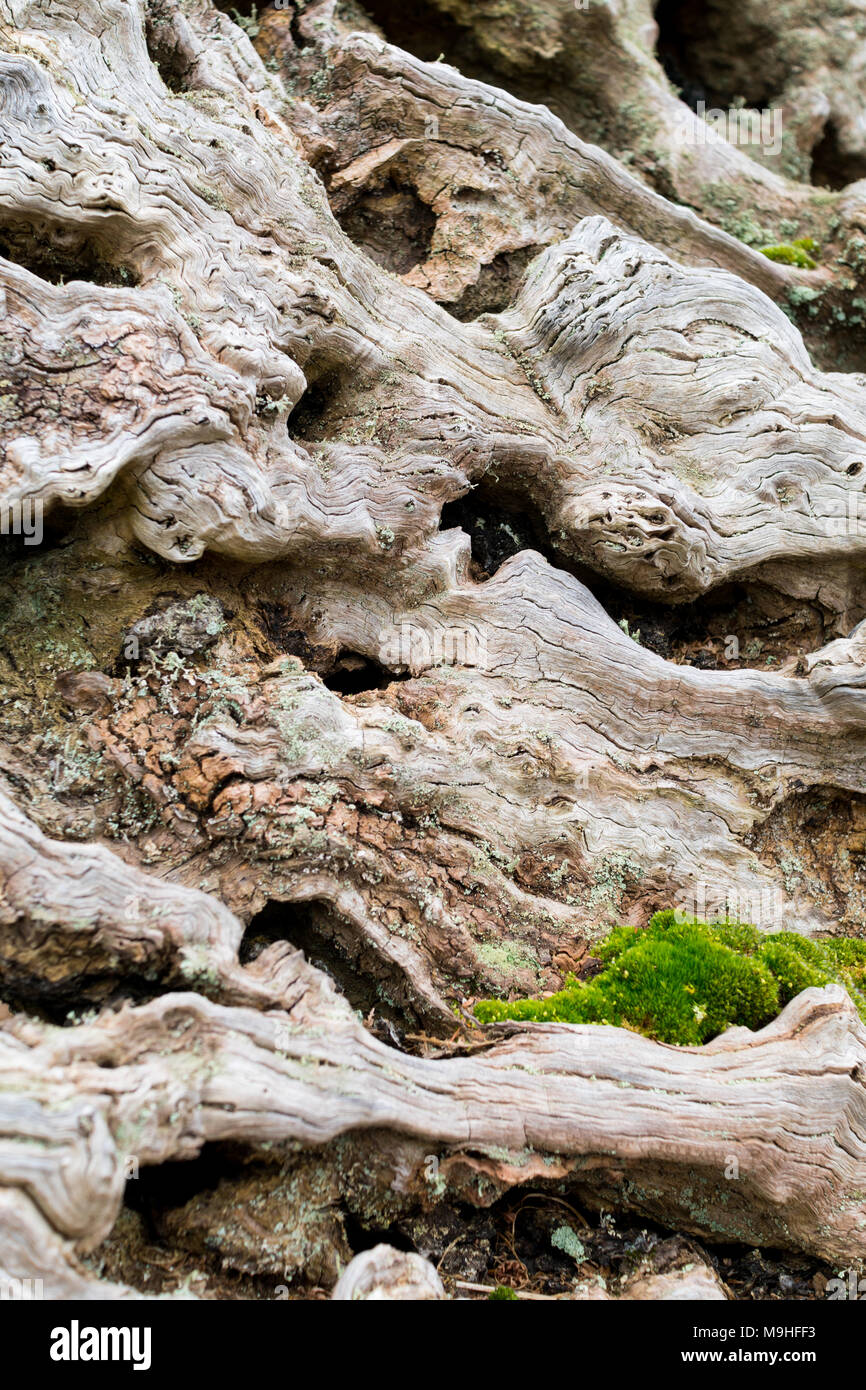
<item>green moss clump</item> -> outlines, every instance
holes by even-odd
[[[838,938],[814,941],[789,932],[765,935],[749,924],[734,922],[712,924],[678,920],[674,911],[657,912],[645,930],[628,926],[615,927],[596,951],[605,969],[586,984],[569,975],[561,991],[542,999],[486,1000],[475,1005],[475,1015],[483,1024],[508,1019],[573,1023],[597,1023],[628,1027],[665,1042],[681,1045],[702,1045],[733,1024],[760,1029],[803,989],[832,982],[843,983],[866,1021],[866,941]]]
[[[790,243],[783,243],[760,248],[762,254],[773,261],[808,269],[815,269],[817,265],[816,257],[819,251],[819,246],[813,238],[805,237],[796,240]]]
[[[488,1301],[510,1300],[517,1301],[517,1296],[513,1289],[507,1286],[501,1285],[497,1285],[488,1296]]]
[[[779,984],[780,1005],[784,1005],[805,989],[814,986],[819,987],[831,982],[833,975],[823,967],[816,949],[816,958],[811,958],[801,947],[799,938],[767,941],[762,948],[762,955]],[[803,940],[801,945],[809,947],[811,943]]]

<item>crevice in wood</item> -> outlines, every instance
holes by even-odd
[[[179,39],[165,9],[158,4],[150,3],[147,9],[145,18],[147,47],[150,58],[167,88],[174,93],[181,93],[189,87],[194,70],[194,65]]]
[[[290,438],[303,443],[320,443],[338,438],[347,421],[353,418],[353,405],[358,383],[357,373],[348,368],[314,360],[304,365],[308,385],[288,417],[288,433]]]
[[[785,797],[745,842],[755,850],[764,863],[772,865],[787,891],[806,891],[823,905],[836,933],[863,937],[866,933],[866,795],[830,787],[803,789]]]
[[[332,669],[322,674],[322,679],[327,688],[343,696],[353,696],[368,692],[385,690],[395,682],[410,679],[410,672],[393,672],[374,659],[357,652],[342,650],[337,654]]]
[[[21,580],[25,583],[26,566],[29,561],[53,551],[59,551],[72,544],[77,517],[74,510],[56,504],[48,510],[37,514],[34,508],[20,514],[27,523],[26,529],[21,525],[0,536],[0,581],[12,581],[21,568]],[[31,394],[39,390],[31,372],[18,365],[7,364],[2,368],[7,378],[6,390],[11,386],[25,408]]]
[[[444,303],[444,307],[456,318],[465,322],[472,321],[487,313],[498,313],[504,310],[513,302],[527,268],[543,248],[538,244],[513,251],[501,253],[482,266],[477,281],[466,289],[458,300]]]
[[[542,525],[537,513],[533,519],[530,500],[525,509],[516,503],[513,507],[502,506],[497,489],[481,484],[463,497],[444,505],[441,512],[440,529],[446,531],[457,526],[468,534],[477,577],[483,579],[492,576],[507,559],[527,549],[549,550],[540,536]],[[552,564],[560,562],[547,553]]]
[[[832,616],[817,603],[794,599],[758,582],[724,585],[698,601],[670,606],[642,600],[590,575],[585,580],[607,612],[645,647],[672,662],[707,670],[763,669],[779,671],[784,665],[787,675],[805,675],[802,658],[819,650],[832,636]]]
[[[421,1027],[421,1020],[411,1001],[411,989],[405,976],[363,939],[355,926],[325,902],[285,902],[271,901],[247,926],[240,950],[241,964],[252,963],[267,946],[279,941],[288,942],[303,952],[307,961],[330,977],[351,1006],[365,1018],[369,1027],[392,1045],[403,1047],[403,1034]]]
[[[826,125],[820,140],[811,152],[811,183],[817,187],[838,191],[857,181],[866,177],[866,155],[854,155],[846,153],[840,143],[838,127],[831,119]]]
[[[83,1015],[100,1010],[116,1010],[126,1005],[139,1005],[167,994],[177,987],[177,983],[160,985],[158,981],[121,970],[84,974],[73,978],[53,982],[40,975],[35,975],[16,968],[14,963],[2,962],[0,966],[0,1002],[14,1011],[59,1027],[70,1028],[80,1022]]]
[[[343,1233],[344,1215],[329,1170],[328,1153],[298,1161],[290,1152],[268,1162],[237,1143],[207,1143],[193,1160],[138,1166],[134,1155],[127,1155],[128,1177],[124,1202],[113,1230],[91,1260],[102,1272],[137,1288],[142,1294],[168,1293],[184,1285],[197,1297],[259,1299],[285,1298],[290,1286],[298,1296],[309,1296],[319,1286],[330,1287],[352,1250]],[[316,1183],[315,1165],[323,1167],[324,1180]]]
[[[62,223],[43,218],[37,222],[3,221],[0,225],[0,255],[52,284],[62,285],[72,281],[83,281],[99,286],[130,288],[137,285],[139,277],[133,266],[115,259],[114,239],[106,224],[97,236],[95,232],[88,236]]]
[[[340,646],[324,646],[316,644],[301,626],[295,610],[288,604],[275,601],[262,601],[257,606],[257,615],[268,640],[278,652],[297,656],[307,669],[316,673],[328,689],[342,696],[353,696],[367,692],[385,690],[390,684],[411,678],[408,671],[391,669],[368,654]]]
[[[205,1144],[194,1159],[141,1166],[134,1181],[128,1184],[126,1191],[126,1203],[145,1217],[151,1234],[156,1236],[159,1216],[163,1211],[184,1205],[197,1194],[214,1190],[222,1179],[240,1177],[249,1163],[249,1153],[235,1144]]]
[[[708,107],[728,109],[744,99],[747,105],[756,108],[766,107],[781,90],[787,75],[778,51],[774,29],[740,10],[733,24],[729,8],[718,0],[660,0],[655,9],[655,17],[659,30],[656,53],[669,78],[680,91],[685,102],[694,110],[700,100]]]
[[[417,1247],[412,1238],[398,1225],[393,1224],[384,1226],[366,1223],[357,1214],[349,1213],[345,1221],[347,1237],[354,1253],[358,1253],[375,1248],[380,1243],[385,1242],[397,1249],[405,1251],[414,1251]]]
[[[470,538],[475,577],[482,581],[492,576],[507,559],[527,549],[540,551],[551,565],[575,576],[586,586],[614,620],[651,651],[673,662],[707,670],[759,669],[778,670],[786,663],[795,663],[791,674],[804,674],[801,659],[839,634],[833,630],[834,615],[818,602],[792,598],[759,581],[725,584],[691,603],[667,604],[638,596],[577,564],[549,541],[542,516],[528,494],[524,503],[512,497],[502,506],[503,489],[485,481],[463,497],[442,507],[441,529],[459,526]]]
[[[336,215],[345,233],[378,264],[395,274],[402,275],[425,261],[429,256],[437,219],[430,207],[423,201],[411,183],[395,175],[372,180],[346,205],[341,207]]]
[[[426,0],[418,0],[410,5],[401,4],[401,0],[364,0],[363,9],[386,35],[390,42],[425,61],[434,62],[441,57],[473,75],[470,68],[465,66],[465,46],[474,46],[469,31]]]

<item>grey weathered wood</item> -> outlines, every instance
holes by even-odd
[[[862,791],[866,745],[864,627],[781,671],[700,671],[666,662],[630,640],[565,565],[663,601],[693,599],[730,580],[766,581],[795,598],[816,594],[844,632],[862,611],[863,378],[816,371],[796,329],[769,296],[805,281],[655,193],[548,113],[336,23],[321,39],[334,71],[352,80],[329,104],[295,99],[235,25],[207,2],[0,0],[0,236],[2,505],[36,501],[84,513],[80,537],[127,574],[137,544],[181,569],[206,553],[247,566],[322,652],[350,649],[416,679],[344,701],[293,656],[268,665],[248,633],[215,631],[207,649],[223,684],[206,682],[194,648],[148,650],[160,679],[196,702],[195,725],[146,686],[105,671],[63,672],[56,688],[81,739],[158,809],[161,859],[149,873],[144,833],[122,852],[51,837],[64,805],[4,736],[0,749],[0,976],[14,998],[89,998],[94,976],[147,978],[167,994],[57,1028],[19,1011],[0,1022],[0,1271],[44,1280],[56,1297],[132,1295],[93,1277],[79,1261],[109,1234],[122,1201],[126,1157],[148,1164],[195,1156],[208,1141],[312,1147],[358,1132],[394,1135],[405,1192],[430,1198],[429,1159],[448,1189],[470,1200],[544,1178],[702,1235],[796,1248],[836,1261],[864,1258],[864,1028],[839,988],[804,993],[760,1034],[732,1031],[704,1049],[672,1049],[618,1029],[512,1026],[490,1033],[478,1054],[436,1060],[402,1054],[367,1032],[329,979],[283,943],[242,968],[237,955],[245,923],[268,901],[326,903],[416,1016],[442,1033],[464,993],[554,988],[581,948],[625,908],[636,919],[722,883],[761,923],[812,932],[835,924],[822,886],[787,878],[745,842],[785,800],[807,789]],[[379,267],[341,231],[310,161],[331,149],[333,203],[394,170],[443,181],[437,243],[423,264],[398,277]],[[463,534],[438,530],[443,505],[483,482],[489,493],[533,509],[553,561],[525,550],[480,583]],[[495,255],[542,245],[510,307],[464,324],[434,300],[457,301]],[[743,153],[714,150],[675,185],[683,195],[717,168],[743,177]],[[363,149],[357,109],[421,132]],[[457,195],[462,183],[485,196],[473,243]],[[803,204],[771,170],[760,173],[761,198]],[[656,86],[660,123],[674,101],[643,56],[639,82]],[[484,175],[479,156],[488,132],[508,168]],[[176,742],[163,762],[151,749],[157,716]],[[129,633],[151,642],[154,615],[137,612]],[[626,5],[621,24],[647,27],[647,6]],[[172,54],[182,92],[167,89],[148,48],[168,75]],[[838,201],[856,222],[857,186]],[[565,887],[541,870],[560,864]]]
[[[225,965],[213,990],[245,1002],[215,1003],[196,993],[178,992],[62,1029],[12,1015],[0,1031],[1,1185],[21,1193],[11,1255],[3,1253],[3,1267],[17,1277],[45,1272],[45,1243],[29,1262],[19,1226],[47,1220],[60,1239],[53,1276],[63,1284],[72,1250],[92,1250],[110,1230],[120,1204],[127,1157],[147,1165],[195,1155],[206,1142],[237,1140],[255,1148],[292,1142],[315,1147],[348,1133],[388,1130],[404,1140],[400,1188],[423,1196],[432,1170],[457,1192],[471,1192],[483,1176],[487,1192],[546,1177],[567,1178],[591,1199],[622,1202],[643,1214],[734,1239],[804,1249],[833,1260],[866,1254],[862,1225],[866,1108],[862,1079],[866,1032],[846,994],[836,986],[805,992],[762,1032],[734,1029],[703,1048],[670,1048],[617,1028],[505,1025],[483,1056],[437,1060],[403,1055],[377,1041],[327,989],[317,995],[318,971],[277,945],[250,970]],[[203,895],[175,888],[188,937],[199,940],[210,907]],[[119,935],[124,921],[108,899],[101,903],[105,931]],[[92,863],[88,877],[92,897],[111,892],[110,883]],[[72,887],[74,852],[60,886]]]

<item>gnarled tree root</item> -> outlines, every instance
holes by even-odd
[[[0,1274],[41,1279],[53,1296],[136,1296],[83,1264],[116,1224],[129,1163],[158,1166],[228,1142],[257,1159],[370,1141],[379,1191],[420,1206],[442,1193],[481,1205],[525,1183],[552,1185],[711,1238],[777,1245],[837,1261],[866,1258],[864,1027],[838,987],[806,991],[760,1034],[733,1029],[703,1049],[671,1048],[618,1028],[511,1025],[475,1033],[461,1056],[410,1056],[367,1030],[328,977],[285,940],[242,954],[244,929],[267,904],[311,903],[386,979],[391,1005],[442,1036],[464,994],[553,988],[600,931],[723,885],[760,923],[809,932],[852,925],[863,900],[756,844],[775,813],[801,794],[857,796],[866,758],[866,676],[861,514],[866,423],[860,380],[815,368],[800,333],[773,298],[828,290],[836,272],[783,268],[663,195],[672,192],[710,214],[698,187],[718,169],[757,188],[761,213],[804,217],[810,198],[732,145],[665,154],[670,184],[654,190],[545,111],[356,32],[333,0],[263,22],[257,45],[207,0],[0,0],[0,436],[0,507],[40,506],[68,547],[6,557],[14,599],[0,654],[9,693],[0,730],[0,983]],[[695,603],[720,586],[757,584],[822,611],[832,643],[761,670],[691,670],[633,642],[590,593],[596,580],[659,604]],[[593,35],[607,46],[614,82],[630,52],[662,148],[666,117],[683,114],[652,55],[648,0],[593,6],[582,31],[566,0],[545,0],[540,35],[514,50],[515,77],[544,57],[574,74]],[[530,524],[538,544],[482,571],[443,509],[472,495]],[[380,193],[430,245],[405,237],[389,270],[366,232]],[[846,168],[860,156],[850,89],[834,73],[822,35],[822,84],[844,136]],[[99,776],[148,805],[146,822],[103,813]],[[830,203],[850,256],[862,213],[862,184]],[[480,41],[485,4],[430,0]],[[386,678],[354,693],[325,687],[342,670],[377,666]],[[516,34],[503,17],[482,35],[494,74]],[[67,781],[55,771],[59,748],[87,749]],[[507,292],[484,299],[490,266]]]
[[[402,1054],[374,1039],[303,955],[276,944],[245,969],[216,949],[212,992],[245,1002],[224,1003],[179,991],[63,1028],[10,1014],[0,1032],[0,1182],[11,1211],[0,1238],[0,1266],[10,1277],[41,1277],[58,1293],[68,1292],[79,1277],[74,1254],[94,1249],[110,1230],[120,1207],[128,1158],[144,1166],[194,1156],[208,1143],[231,1140],[257,1151],[328,1144],[341,1136],[388,1131],[398,1142],[388,1150],[399,1190],[420,1202],[430,1199],[430,1181],[483,1205],[511,1187],[539,1180],[564,1183],[592,1201],[617,1204],[706,1236],[805,1250],[829,1259],[866,1257],[863,1191],[866,1175],[866,1032],[846,994],[836,986],[804,992],[760,1033],[734,1028],[703,1048],[673,1048],[617,1028],[511,1024],[490,1030],[491,1047],[480,1055],[433,1060]],[[164,887],[164,913],[152,926],[165,945],[199,945],[209,915],[232,933],[229,915],[192,890]],[[102,851],[88,876],[90,904],[104,937],[119,954],[125,949],[123,912],[111,907],[112,856]],[[71,860],[59,887],[71,890],[74,855],[62,846],[54,867]]]

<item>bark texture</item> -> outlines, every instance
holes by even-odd
[[[0,0],[0,503],[7,518],[44,508],[45,542],[7,537],[2,567],[0,771],[0,1273],[43,1278],[54,1297],[136,1297],[145,1291],[101,1266],[135,1171],[229,1151],[243,1166],[159,1220],[232,1268],[332,1286],[350,1254],[346,1210],[376,1229],[445,1195],[480,1207],[531,1183],[717,1240],[776,1245],[836,1261],[866,1258],[866,1031],[841,989],[807,990],[761,1033],[731,1030],[704,1049],[670,1048],[616,1028],[462,1025],[473,995],[555,990],[607,928],[676,905],[734,906],[765,929],[863,932],[866,840],[866,415],[857,305],[866,255],[866,155],[855,72],[864,41],[844,5],[820,29],[800,4],[792,27],[747,3],[738,45],[687,6],[591,3],[428,0],[411,15],[378,0],[369,13],[329,0],[232,20],[206,0]],[[737,96],[790,113],[779,157],[693,136],[699,118],[674,90],[661,62],[715,101]],[[380,1246],[344,1272],[334,1298],[442,1297],[440,1277]],[[758,254],[765,240],[815,234],[825,255],[811,272]],[[773,58],[762,78],[743,53],[760,30]]]

